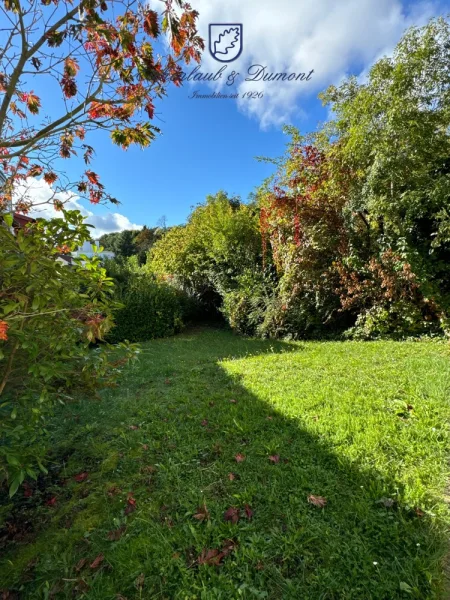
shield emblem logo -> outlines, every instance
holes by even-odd
[[[220,24],[214,23],[209,25],[209,49],[211,54],[216,61],[227,63],[236,60],[241,54],[243,46],[242,33],[243,35],[243,28],[242,24]]]

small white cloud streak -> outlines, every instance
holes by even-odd
[[[34,204],[28,215],[35,218],[39,217],[49,219],[57,217],[61,217],[61,213],[54,208],[53,203],[54,198],[62,201],[66,209],[71,210],[79,210],[86,219],[86,222],[94,227],[92,230],[92,239],[99,239],[103,234],[122,231],[126,229],[135,230],[139,230],[143,226],[131,222],[125,215],[115,212],[111,212],[101,215],[96,214],[81,204],[80,199],[76,194],[69,192],[61,192],[55,193],[51,186],[42,179],[30,178],[16,188],[15,199],[24,196]]]

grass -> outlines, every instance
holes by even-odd
[[[2,510],[8,521],[3,531],[0,588],[11,590],[9,598],[170,599],[188,600],[201,599],[350,599],[443,598],[442,571],[449,520],[444,494],[447,473],[450,366],[446,345],[417,342],[332,342],[284,343],[239,338],[225,331],[202,330],[144,344],[139,364],[127,372],[118,388],[105,393],[101,401],[81,401],[60,409],[52,429],[53,450],[50,472],[26,498],[21,492]],[[310,494],[326,498],[324,509],[307,501]],[[236,524],[223,518],[228,508],[235,516]]]

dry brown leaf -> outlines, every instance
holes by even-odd
[[[118,541],[126,531],[126,527],[127,526],[123,525],[121,527],[115,530],[110,531],[108,534],[108,539],[111,541]]]
[[[136,501],[131,493],[128,493],[127,505],[125,509],[125,515],[128,515],[136,510]]]
[[[224,516],[224,520],[232,523],[235,524],[239,521],[240,516],[239,513],[239,509],[234,507],[230,507],[225,511]]]
[[[319,508],[324,508],[327,503],[327,501],[325,497],[313,495],[312,494],[308,496],[308,502]]]
[[[201,554],[198,558],[198,564],[200,565],[204,564],[209,565],[214,565],[218,566],[223,558],[224,554],[220,552],[216,549],[204,549]]]
[[[253,511],[249,505],[247,504],[245,504],[244,508],[245,514],[248,520],[251,520],[253,516]]]
[[[201,522],[209,519],[209,512],[205,504],[203,504],[203,505],[197,508],[197,513],[193,515],[194,516],[192,517]]]
[[[141,591],[144,585],[145,579],[145,575],[146,574],[142,573],[136,578],[135,583],[135,587],[140,591]]]
[[[102,553],[98,555],[90,565],[91,570],[92,569],[94,569],[98,568],[103,561],[104,559],[104,554]]]
[[[79,560],[75,567],[75,569],[77,572],[81,571],[81,570],[85,565],[87,561],[87,558],[83,558]]]

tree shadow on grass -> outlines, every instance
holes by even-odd
[[[428,517],[392,500],[399,483],[387,475],[350,463],[326,437],[312,432],[307,415],[276,410],[270,402],[271,369],[281,368],[279,361],[268,361],[265,370],[269,401],[259,398],[243,385],[243,373],[229,374],[221,361],[307,351],[306,345],[238,338],[224,331],[200,330],[171,339],[154,341],[144,346],[139,366],[126,375],[119,388],[107,394],[101,403],[83,403],[63,409],[53,430],[58,478],[39,494],[37,500],[18,498],[14,503],[30,521],[38,519],[33,534],[24,540],[13,540],[6,549],[6,559],[0,571],[1,584],[22,597],[85,598],[238,599],[363,599],[435,598],[436,562],[444,542]],[[310,494],[327,498],[325,509],[307,501]],[[80,483],[73,477],[83,471],[90,475]],[[228,508],[235,508],[231,522],[223,518]],[[91,567],[96,556],[104,555],[99,567]],[[54,506],[46,506],[49,496],[58,498]],[[63,470],[56,457],[66,456]]]

